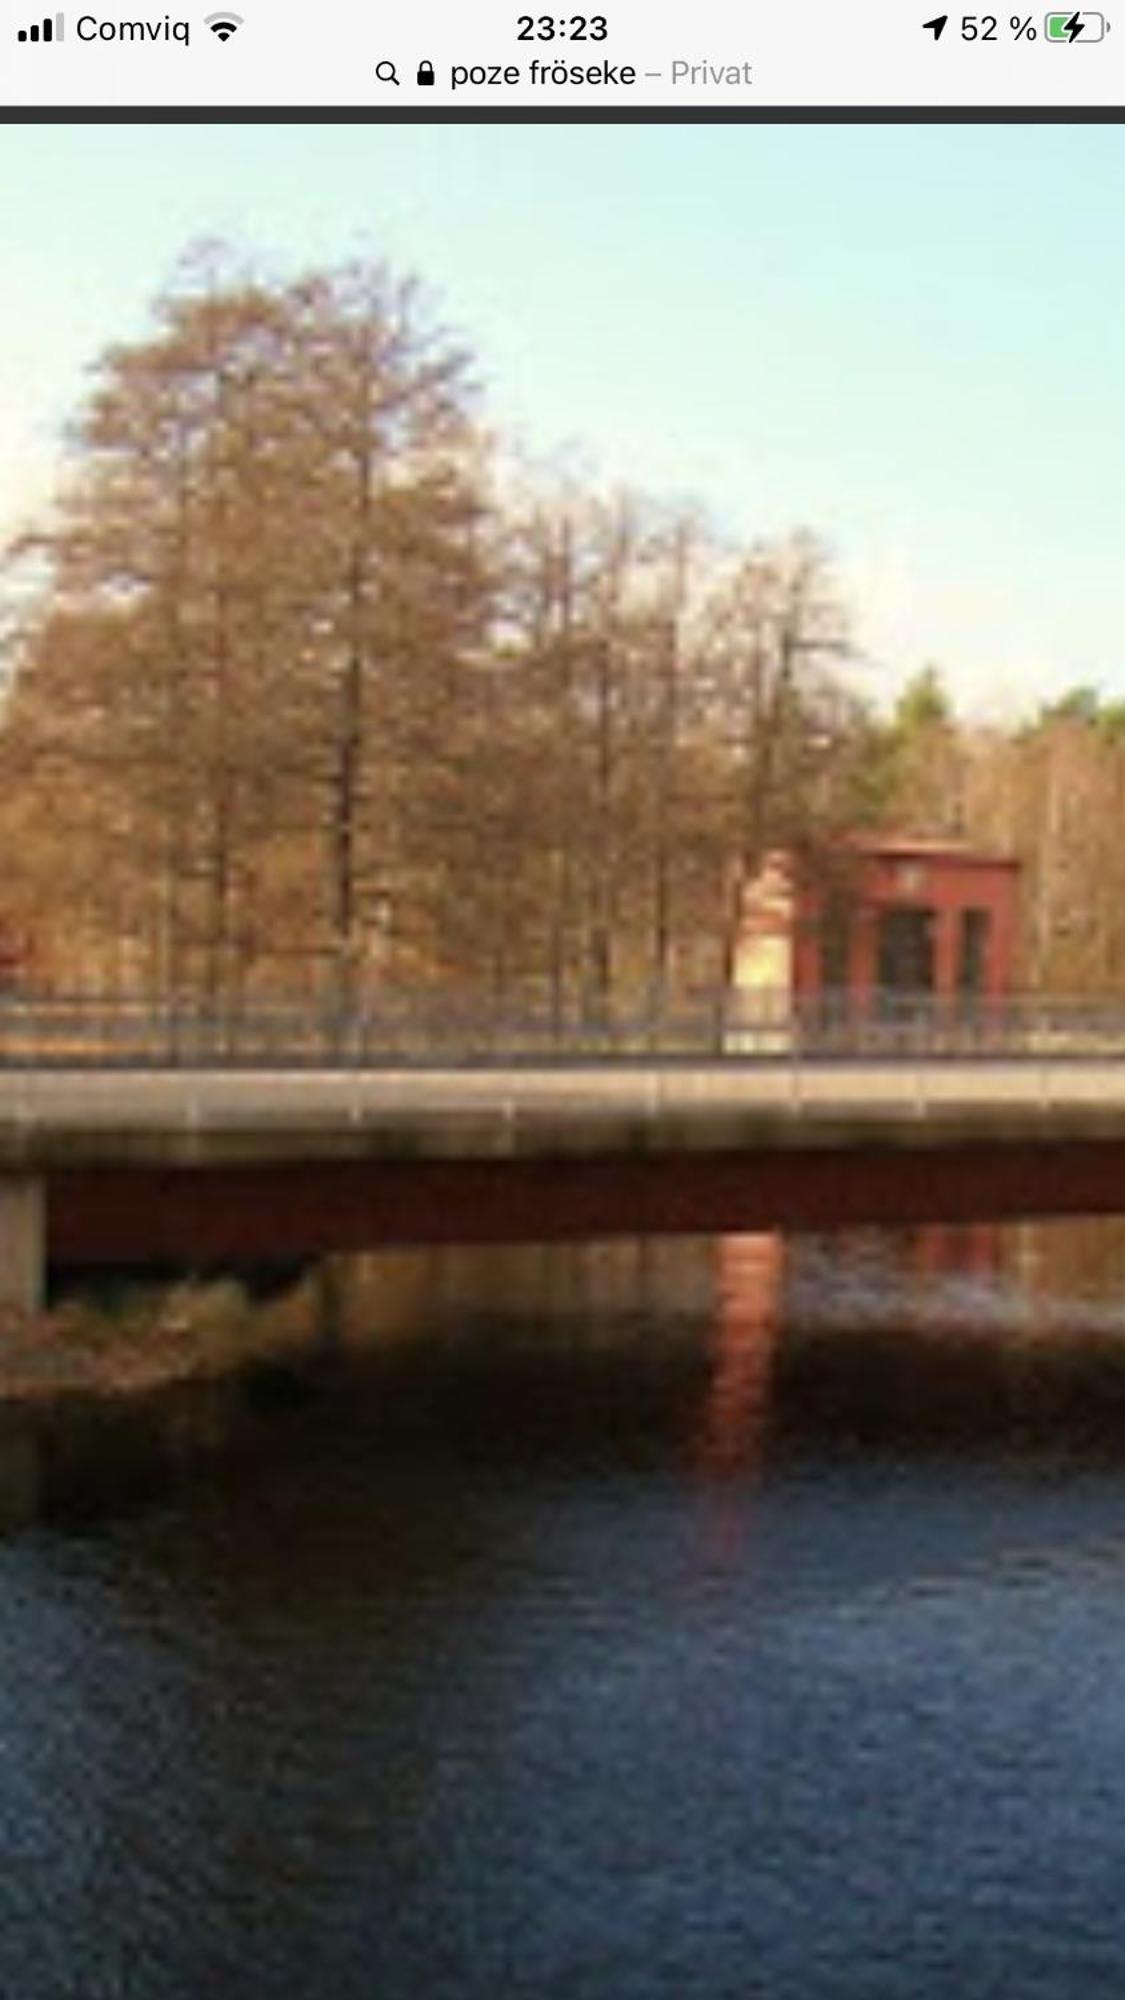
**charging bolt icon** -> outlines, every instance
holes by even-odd
[[[1052,42],[1070,43],[1078,41],[1085,43],[1103,40],[1106,32],[1106,19],[1100,12],[1078,11],[1065,12],[1060,11],[1046,14],[1044,24],[1045,40]]]

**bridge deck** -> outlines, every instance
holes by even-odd
[[[962,1140],[1125,1136],[1125,1060],[930,1060],[895,1061],[734,1061],[344,1070],[16,1070],[0,1073],[0,1167],[173,1164],[312,1158],[457,1158],[861,1146],[930,1147]]]
[[[1060,1061],[736,1062],[304,1071],[14,1071],[0,1072],[0,1300],[36,1301],[45,1261],[199,1263],[365,1249],[382,1244],[540,1240],[778,1228],[819,1229],[1038,1215],[1125,1212],[1125,1061],[1070,1059]]]

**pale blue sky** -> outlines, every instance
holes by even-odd
[[[807,524],[829,541],[873,660],[867,685],[886,692],[928,658],[939,662],[961,701],[980,714],[1008,714],[1081,679],[1125,696],[1125,419],[1120,347],[1125,317],[1125,127],[710,127],[683,125],[627,127],[0,127],[5,196],[0,232],[5,305],[0,325],[0,526],[11,527],[51,485],[63,422],[82,400],[86,366],[107,343],[143,333],[148,302],[192,238],[221,234],[287,267],[369,249],[420,275],[439,298],[442,319],[478,353],[489,418],[538,455],[569,448],[594,475],[670,498],[698,499],[730,534],[748,537]]]

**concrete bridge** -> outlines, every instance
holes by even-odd
[[[48,1262],[199,1264],[415,1243],[536,1240],[777,1228],[822,1230],[863,1225],[1125,1211],[1125,1057],[1027,1054],[1018,1057],[814,1059],[781,1056],[403,1064],[349,1068],[39,1066],[25,1059],[0,1073],[0,1300],[33,1310],[41,1300]]]

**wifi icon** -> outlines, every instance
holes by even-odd
[[[233,12],[224,10],[210,14],[205,19],[205,24],[224,42],[230,38],[242,23],[242,18]]]

